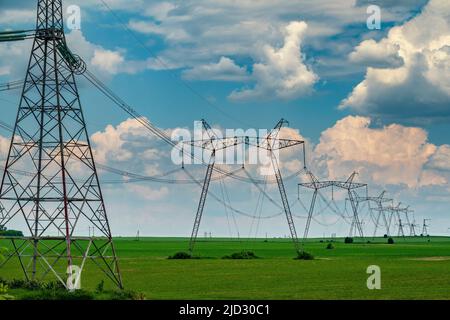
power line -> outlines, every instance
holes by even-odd
[[[231,115],[226,112],[220,107],[209,100],[188,83],[180,78],[174,73],[170,71],[170,67],[156,55],[152,51],[149,47],[136,36],[135,32],[132,31],[118,14],[116,14],[104,0],[99,0],[103,5],[110,13],[119,23],[123,30],[130,34],[133,39],[143,48],[159,63],[167,70],[176,81],[186,87],[189,91],[202,100],[207,104],[215,109],[223,115],[228,118],[249,127],[256,127],[245,122],[238,118]]]

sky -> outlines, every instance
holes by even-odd
[[[344,180],[354,171],[359,172],[354,181],[368,184],[369,195],[377,195],[386,189],[386,196],[411,207],[416,223],[421,226],[423,219],[431,219],[429,231],[435,234],[450,234],[450,3],[445,0],[378,0],[325,0],[221,1],[72,0],[64,2],[65,19],[69,22],[73,14],[66,9],[75,4],[81,9],[80,30],[72,30],[66,25],[67,42],[72,51],[82,57],[90,70],[142,115],[169,134],[180,128],[193,129],[194,122],[204,118],[216,129],[270,129],[282,118],[289,120],[290,129],[282,129],[281,136],[306,140],[307,167],[321,180],[335,179]],[[189,236],[201,191],[197,184],[111,183],[124,178],[99,170],[113,235],[135,235],[138,229],[142,236]],[[96,162],[116,168],[150,176],[160,175],[180,167],[171,162],[171,148],[118,109],[80,77],[79,89]],[[207,231],[216,236],[285,236],[288,232],[285,218],[279,214],[281,204],[276,184],[270,183],[265,187],[270,198],[262,201],[261,190],[249,183],[229,178],[211,182],[211,193],[237,209],[265,219],[249,218],[229,210],[213,197],[207,199],[200,235]],[[341,191],[324,191],[311,226],[310,235],[348,234],[350,227],[346,197]],[[303,167],[301,149],[293,148],[282,152],[280,163],[293,213],[298,233],[302,236],[311,194],[302,188],[299,198],[297,184],[305,180],[306,176],[291,176]],[[0,43],[0,83],[24,79],[32,41]],[[29,29],[35,27],[36,1],[0,0],[0,30]],[[0,92],[1,120],[12,125],[17,111],[20,91]],[[367,23],[371,15],[368,9],[372,3],[380,7],[381,29],[369,29]],[[0,129],[0,160],[6,158],[11,133]],[[360,214],[369,235],[373,224],[369,210],[362,205]],[[199,179],[203,178],[205,167],[192,165],[187,169]],[[170,178],[183,180],[189,178],[178,170]],[[255,168],[248,167],[256,179],[262,179]]]

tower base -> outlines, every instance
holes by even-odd
[[[65,237],[0,237],[0,248],[6,248],[5,259],[0,265],[0,268],[5,269],[11,264],[15,264],[12,270],[21,270],[26,280],[43,281],[53,278],[62,284],[68,290],[80,289],[83,285],[83,274],[89,273],[98,272],[99,268],[118,288],[123,289],[122,282],[118,268],[118,264],[112,239],[101,237],[71,237],[70,242],[71,254],[67,254],[67,241]],[[90,270],[89,266],[97,266]]]

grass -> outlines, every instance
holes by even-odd
[[[414,238],[394,238],[395,244],[388,244],[385,238],[370,239],[370,243],[356,239],[352,244],[344,244],[344,239],[335,239],[333,251],[326,248],[318,239],[311,239],[305,245],[303,249],[314,256],[314,260],[295,260],[295,251],[291,242],[286,239],[252,240],[207,239],[198,241],[195,252],[198,257],[208,257],[208,259],[167,259],[167,257],[186,250],[188,243],[188,239],[174,238],[143,238],[139,241],[125,238],[116,238],[115,242],[120,261],[121,270],[126,289],[144,293],[147,299],[450,299],[450,237],[416,237]],[[82,278],[82,288],[95,291],[103,276],[92,264],[88,263]],[[382,290],[368,290],[366,286],[367,275],[366,270],[369,265],[378,265],[381,269]],[[14,261],[9,263],[0,270],[0,277],[7,279],[22,277],[18,264]],[[220,259],[223,257],[240,251],[250,251],[262,259]],[[9,293],[19,298],[27,294],[23,289],[11,289]],[[105,290],[111,290],[110,283],[105,280]]]

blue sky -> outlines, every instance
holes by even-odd
[[[450,151],[449,142],[450,122],[450,6],[443,0],[371,1],[381,7],[381,30],[369,30],[366,25],[368,2],[351,0],[329,1],[228,1],[182,1],[104,0],[112,12],[99,0],[79,1],[64,2],[65,7],[74,4],[81,7],[81,31],[66,30],[69,47],[84,58],[90,69],[139,112],[162,129],[193,128],[193,121],[203,118],[219,128],[270,128],[281,118],[288,119],[292,128],[300,130],[298,136],[308,140],[309,168],[323,179],[343,179],[354,170],[360,171],[359,181],[369,184],[374,194],[386,189],[394,199],[414,207],[417,223],[431,216],[431,231],[444,234],[450,226],[448,214],[450,207]],[[141,184],[104,185],[106,199],[114,234],[134,234],[138,228],[145,235],[189,235],[199,191],[196,186]],[[157,174],[174,168],[166,156],[169,150],[114,107],[97,92],[80,80],[80,91],[89,129],[98,161],[124,170]],[[0,82],[23,79],[31,43],[0,44]],[[0,3],[0,29],[28,28],[34,25],[35,1],[6,1]],[[223,206],[213,200],[208,203],[201,231],[210,231],[218,235],[230,234]],[[230,181],[234,206],[253,211],[259,195],[253,187]],[[312,227],[312,234],[347,233],[350,226],[329,214]],[[19,92],[0,93],[2,121],[13,124]],[[277,221],[262,224],[258,235],[268,234],[277,236],[288,232],[281,216]],[[237,216],[243,234],[249,233],[253,221]],[[283,173],[295,171],[295,158],[288,154]],[[296,200],[296,181],[288,181],[292,202]],[[304,230],[304,220],[298,218],[298,230]],[[8,132],[0,131],[3,141],[9,140]],[[263,211],[267,216],[276,209],[268,207]],[[115,178],[102,172],[102,180]],[[202,177],[202,168],[194,168],[195,173]],[[269,188],[275,199],[278,190]],[[300,206],[297,215],[304,215]]]

